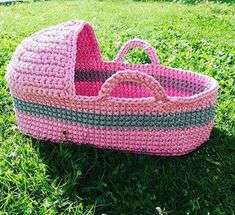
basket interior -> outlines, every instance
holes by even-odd
[[[195,95],[202,92],[207,89],[208,89],[209,85],[208,80],[202,79],[202,77],[196,74],[194,75],[199,77],[192,77],[192,73],[179,73],[177,78],[170,77],[159,75],[155,73],[151,75],[161,84],[161,86],[164,88],[167,95],[173,97],[177,96],[181,97],[185,97]],[[75,80],[76,94],[84,96],[97,96],[105,80],[112,76],[116,71],[95,71],[75,70]],[[141,85],[134,82],[126,81],[128,82],[119,83],[113,90],[111,94],[112,97],[129,98],[134,98],[149,97],[153,95],[146,87]]]
[[[96,40],[91,27],[86,24],[83,29],[78,36],[77,43],[77,54],[75,68],[75,86],[77,95],[86,96],[97,96],[105,80],[112,76],[112,75],[118,71],[106,71],[98,69],[92,69],[87,70],[81,69],[80,65],[89,62],[88,68],[90,68],[94,61],[94,67],[96,62],[100,62],[100,56],[98,44]],[[172,69],[162,66],[156,71],[148,72],[148,74],[154,77],[161,85],[164,88],[167,95],[173,97],[186,97],[198,94],[207,89],[208,89],[210,80],[196,73],[187,72],[183,72],[176,69]],[[113,90],[111,94],[112,97],[127,98],[137,98],[148,97],[152,96],[152,92],[151,92],[144,86],[142,86],[134,82],[124,82],[117,85]],[[103,62],[107,67],[110,66],[108,62]]]

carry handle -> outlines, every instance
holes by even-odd
[[[130,48],[136,48],[134,47],[140,48],[145,51],[148,55],[151,61],[151,64],[154,65],[159,65],[160,63],[157,57],[153,47],[150,44],[143,40],[137,39],[132,39],[134,40],[130,40],[124,44],[120,51],[116,57],[114,61],[117,63],[122,63],[122,61],[126,54]]]
[[[114,88],[120,83],[127,81],[135,82],[145,86],[147,88],[152,92],[154,97],[155,101],[162,101],[164,102],[169,100],[167,95],[166,94],[164,89],[157,80],[153,78],[153,77],[141,72],[137,71],[126,70],[124,71],[119,71],[106,80],[104,84],[102,86],[100,91],[99,92],[98,97],[98,101],[103,101],[107,100]]]

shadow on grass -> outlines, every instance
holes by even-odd
[[[234,151],[235,136],[229,136],[224,132],[215,128],[209,141],[193,152],[185,156],[177,157],[164,157],[143,155],[139,155],[108,150],[95,149],[87,146],[66,145],[58,144],[55,145],[47,142],[38,141],[34,141],[35,146],[39,149],[40,157],[47,166],[48,175],[51,179],[55,180],[58,186],[64,183],[64,190],[66,198],[76,201],[76,196],[80,196],[85,204],[96,204],[96,210],[97,214],[105,213],[112,214],[141,214],[142,211],[146,214],[156,214],[156,207],[164,208],[174,214],[184,214],[188,211],[196,213],[205,214],[209,211],[220,212],[221,208],[230,213],[232,209],[230,209],[229,205],[233,195],[231,186],[232,182],[232,177],[231,175],[233,159],[230,152]]]

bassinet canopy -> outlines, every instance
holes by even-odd
[[[101,57],[98,44],[92,27],[88,23],[81,21],[72,21],[55,26],[34,34],[23,41],[17,48],[8,67],[8,73],[6,74],[6,78],[10,85],[11,91],[12,93],[16,92],[25,95],[29,94],[37,96],[36,95],[68,98],[74,96],[75,87],[73,86],[74,80],[74,74],[75,68],[82,66],[89,61],[89,64],[93,64],[101,61]]]

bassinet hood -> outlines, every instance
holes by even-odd
[[[68,21],[70,22],[63,23],[56,26],[50,27],[27,38],[18,46],[7,68],[6,79],[10,86],[11,93],[14,95],[30,95],[32,96],[37,95],[66,98],[70,98],[75,96],[73,82],[74,84],[74,72],[75,64],[79,63],[81,64],[88,60],[92,63],[94,61],[100,61],[101,57],[98,44],[92,27],[87,23],[83,21]]]

